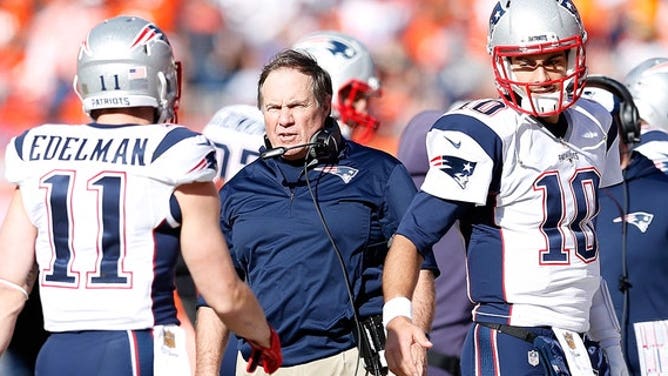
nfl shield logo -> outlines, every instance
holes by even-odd
[[[540,360],[539,353],[535,350],[530,350],[528,353],[528,362],[531,366],[535,367],[539,365]]]

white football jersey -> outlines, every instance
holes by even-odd
[[[430,168],[421,189],[429,194],[445,199],[474,203],[477,207],[469,221],[473,226],[468,251],[468,264],[471,299],[480,304],[473,310],[477,321],[500,322],[520,326],[552,326],[584,332],[588,329],[588,318],[593,294],[599,287],[598,249],[592,222],[598,211],[597,188],[621,182],[618,145],[614,130],[609,136],[611,117],[603,107],[593,101],[581,100],[563,114],[569,125],[563,137],[556,137],[534,118],[514,111],[499,100],[489,99],[469,102],[441,117],[426,136]]]
[[[217,149],[217,155],[219,170],[219,176],[223,181],[229,181],[239,170],[259,156],[259,149],[264,143],[264,136],[265,130],[263,116],[259,109],[253,106],[240,104],[227,106],[220,109],[203,129],[202,133],[213,142]]]
[[[180,212],[172,193],[178,185],[194,182],[211,181],[216,175],[215,148],[205,137],[182,126],[166,124],[113,126],[89,125],[59,125],[47,124],[30,130],[12,139],[6,150],[6,178],[19,185],[26,212],[38,231],[35,247],[39,274],[39,283],[46,329],[50,331],[144,329],[160,324],[174,324],[176,320],[173,298],[174,286],[174,267],[179,250],[178,231]]]

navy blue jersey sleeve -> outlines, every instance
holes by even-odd
[[[388,215],[385,221],[386,225],[384,229],[386,238],[390,238],[394,233],[401,219],[406,212],[411,203],[411,199],[415,196],[417,190],[413,181],[404,165],[401,164],[396,166],[388,181],[388,185],[385,191],[387,195],[386,200],[386,211]],[[431,248],[431,247],[426,247],[422,253],[424,260],[420,269],[431,270],[436,278],[440,273]]]
[[[437,241],[441,239],[450,228],[468,209],[472,207],[470,203],[441,199],[421,191],[416,195],[411,203],[398,228],[397,233],[406,237],[413,242],[423,257],[427,260],[430,253],[433,259],[432,247]]]

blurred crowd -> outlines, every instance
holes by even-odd
[[[488,17],[494,0],[0,0],[0,143],[4,146],[10,137],[29,127],[46,122],[80,123],[88,120],[82,113],[80,103],[72,89],[77,50],[87,30],[102,19],[119,14],[136,14],[155,21],[167,34],[184,68],[183,89],[178,121],[199,131],[217,109],[227,104],[240,103],[255,104],[257,78],[261,67],[271,55],[312,31],[326,29],[342,31],[358,38],[368,46],[378,64],[383,92],[372,110],[382,123],[372,145],[395,153],[397,139],[408,120],[419,111],[429,108],[445,110],[452,102],[472,97],[495,96],[489,60],[485,48]],[[634,65],[651,56],[668,56],[668,23],[659,21],[668,19],[668,0],[574,0],[582,15],[589,34],[588,63],[590,71],[620,78]]]

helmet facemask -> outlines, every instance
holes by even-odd
[[[363,144],[370,141],[379,125],[379,121],[374,117],[369,114],[358,111],[354,105],[360,98],[375,96],[379,95],[379,91],[374,89],[369,85],[358,80],[354,80],[345,85],[339,90],[337,100],[333,102],[335,116],[348,127],[349,134],[346,137]]]
[[[586,76],[586,56],[584,52],[584,43],[579,35],[577,35],[563,40],[532,45],[527,47],[515,46],[494,46],[492,53],[494,71],[497,88],[507,105],[521,112],[540,117],[557,115],[575,103],[581,95],[584,88],[583,82]],[[537,83],[519,81],[511,68],[511,58],[541,54],[553,54],[565,51],[568,62],[565,75],[556,79]],[[540,93],[541,89],[552,88],[550,92]]]
[[[501,0],[495,6],[490,16],[487,46],[488,52],[491,56],[497,90],[508,106],[520,112],[540,117],[548,117],[557,115],[573,105],[582,94],[586,77],[586,63],[585,46],[587,35],[576,7],[571,0]],[[541,67],[551,80],[547,82],[529,82],[517,80],[517,71],[511,71],[511,59],[520,57],[535,58],[539,55],[549,58],[558,53],[565,53],[566,62],[560,61],[558,65],[549,63]],[[535,66],[526,66],[533,71],[540,68]],[[555,74],[561,77],[553,79]]]

